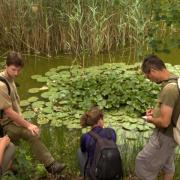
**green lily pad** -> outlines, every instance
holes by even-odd
[[[23,112],[23,117],[26,119],[31,119],[35,117],[36,115],[34,111],[27,111]]]
[[[61,120],[59,119],[53,119],[51,122],[51,126],[56,127],[61,127],[63,125]]]
[[[50,107],[54,106],[53,105],[53,103],[49,101],[47,102],[45,102],[45,106]]]
[[[65,112],[58,112],[57,114],[56,112],[56,116],[59,118],[62,118],[70,116],[69,115],[69,114]]]
[[[131,123],[137,123],[138,120],[135,118],[130,118],[129,121]]]
[[[49,122],[49,118],[46,117],[48,116],[42,115],[40,116],[38,116],[37,121],[37,123],[41,125],[46,124]]]
[[[33,79],[37,79],[42,77],[42,75],[32,75],[31,78]]]
[[[48,78],[46,77],[41,77],[43,76],[37,78],[38,83],[39,82],[47,82],[48,80]]]
[[[73,116],[77,119],[80,119],[81,115],[80,114],[76,114]]]
[[[30,102],[27,100],[21,100],[20,102],[20,106],[23,107],[30,105]]]
[[[68,124],[67,127],[69,129],[81,129],[81,126],[77,124]]]
[[[48,86],[42,86],[42,87],[38,89],[41,91],[48,90],[49,89]]]
[[[45,102],[43,101],[38,101],[34,102],[31,104],[32,108],[42,108],[44,106]]]
[[[38,93],[39,92],[39,88],[32,88],[28,90],[28,92],[33,94],[34,93]]]
[[[147,130],[146,126],[141,125],[137,125],[137,129],[140,131],[147,131]]]
[[[127,130],[132,130],[136,128],[136,126],[132,125],[129,123],[123,123],[122,127]]]
[[[53,109],[50,107],[46,107],[42,109],[42,112],[45,113],[49,114],[53,113]]]
[[[39,98],[34,96],[29,98],[28,97],[28,102],[32,103],[33,102],[37,101],[38,99]]]
[[[44,92],[41,94],[41,98],[42,97],[46,99],[50,99],[48,98],[53,94],[50,92]]]
[[[49,77],[54,75],[57,74],[55,71],[49,71],[44,74]]]

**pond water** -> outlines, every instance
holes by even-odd
[[[31,56],[26,57],[26,64],[22,72],[21,76],[17,80],[20,85],[19,89],[19,93],[20,93],[22,99],[26,98],[30,95],[27,92],[28,89],[34,87],[39,86],[39,83],[38,83],[31,79],[31,75],[38,74],[43,74],[49,70],[51,68],[52,68],[63,65],[64,66],[69,66],[79,64],[85,67],[102,65],[104,63],[114,63],[121,62],[132,63],[132,61],[129,56],[123,56],[119,54],[111,55],[110,55],[105,54],[94,57],[89,57],[81,58],[81,60],[77,60],[77,59],[69,55],[64,55],[54,58],[45,58],[34,56],[36,57],[29,57]],[[167,63],[170,63],[174,65],[179,64],[180,64],[180,49],[174,49],[168,54],[161,53],[157,54]]]
[[[69,55],[64,55],[54,58],[44,58],[36,56],[30,56],[26,57],[26,64],[24,68],[20,77],[18,77],[17,81],[19,85],[18,90],[21,99],[26,99],[32,95],[27,92],[30,88],[40,87],[44,84],[39,83],[32,79],[31,80],[31,75],[38,74],[43,74],[52,68],[63,65],[68,66],[79,64],[84,67],[101,65],[101,64],[105,63],[126,62],[130,63],[132,62],[129,57],[125,56],[123,57],[118,54],[112,56],[108,55],[100,55],[96,57],[88,57],[82,58],[78,61],[73,57]],[[76,171],[77,166],[76,165],[76,151],[78,147],[79,142],[79,138],[82,132],[76,131],[70,131],[66,129],[62,128],[51,128],[47,125],[44,125],[41,127],[42,131],[42,138],[47,146],[53,153],[57,159],[63,159],[67,163],[71,162],[69,166],[70,169]],[[165,62],[170,63],[174,65],[176,64],[180,64],[180,49],[173,49],[170,54],[158,54]],[[68,146],[70,141],[72,146]],[[0,62],[4,61],[1,58]]]

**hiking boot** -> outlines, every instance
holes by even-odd
[[[66,165],[64,164],[62,164],[56,161],[55,160],[52,164],[47,167],[46,168],[49,173],[54,174],[59,174],[65,169]]]

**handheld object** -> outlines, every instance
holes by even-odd
[[[142,116],[142,120],[143,118],[146,122],[147,120],[147,116]]]

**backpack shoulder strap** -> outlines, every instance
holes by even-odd
[[[161,81],[164,82],[168,82],[166,85],[171,84],[177,84],[178,89],[179,93],[180,96],[180,77],[173,77],[175,78],[170,78],[166,80]],[[172,80],[176,80],[174,81],[172,83]],[[169,81],[170,81],[171,82],[169,82]]]
[[[8,89],[8,95],[10,95],[11,89],[10,91],[10,86],[6,79],[4,77],[0,76],[0,81],[1,81],[6,84],[6,85]]]
[[[9,96],[11,91],[9,83],[7,81],[4,77],[0,76],[0,81],[6,84],[6,85],[8,89],[8,94]],[[1,108],[0,113],[0,119],[4,118],[3,117],[3,110]]]
[[[178,80],[180,78],[178,77],[172,77],[174,78],[170,78],[162,81],[160,82],[168,82],[172,80]]]
[[[179,93],[180,95],[180,76],[177,80],[177,82]]]
[[[174,127],[176,127],[177,121],[179,117],[180,113],[180,76],[177,80],[177,84],[179,92],[179,96],[175,105],[174,109],[173,110],[172,117],[171,120],[172,118],[172,123]]]
[[[91,130],[89,133],[96,141],[101,138],[97,133]]]
[[[100,139],[101,138],[97,133],[92,130],[91,131],[87,133],[97,142],[99,138]],[[84,169],[84,178],[86,174],[86,170],[89,162],[89,155],[88,157],[85,164]],[[92,147],[91,146],[91,148],[92,148]]]

